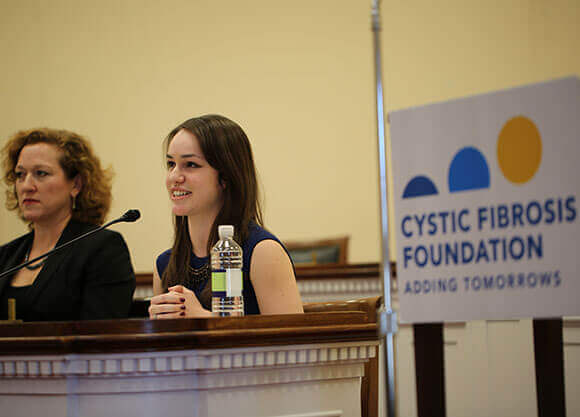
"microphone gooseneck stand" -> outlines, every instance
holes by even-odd
[[[371,18],[372,16],[372,25],[375,69],[377,125],[379,164],[379,177],[382,241],[382,279],[383,301],[377,312],[377,316],[379,320],[379,334],[384,340],[386,399],[387,416],[396,417],[395,396],[394,338],[394,334],[397,330],[397,322],[396,313],[392,310],[389,244],[388,221],[387,192],[385,123],[380,42],[380,11],[379,6],[380,0],[373,0]]]
[[[74,243],[110,226],[120,222],[133,222],[140,218],[140,214],[139,210],[133,209],[128,211],[120,217],[81,235],[39,256],[26,262],[9,269],[1,273],[0,274],[0,279],[4,277],[12,274],[25,267],[53,254],[58,251]]]

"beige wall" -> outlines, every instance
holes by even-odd
[[[126,235],[137,272],[151,271],[153,259],[171,241],[171,222],[163,180],[161,138],[178,123],[194,115],[219,112],[241,123],[252,141],[263,189],[267,225],[282,239],[304,239],[346,234],[351,236],[350,262],[378,261],[380,256],[374,77],[369,13],[371,1],[299,0],[281,2],[272,0],[168,0],[164,1],[128,0],[75,1],[69,0],[0,0],[0,116],[0,145],[17,129],[41,126],[66,128],[88,135],[105,164],[112,164],[116,172],[112,218],[131,208],[140,208],[144,217],[138,224],[114,226]],[[385,101],[386,111],[573,74],[580,75],[580,4],[579,0],[418,1],[382,1]],[[25,230],[14,214],[0,208],[0,243],[15,237]]]

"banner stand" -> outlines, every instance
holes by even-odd
[[[555,319],[533,319],[533,325],[534,345],[535,365],[538,417],[566,417],[565,398],[564,371],[563,338],[563,329],[562,318]]]
[[[444,359],[443,328],[443,323],[417,323],[413,325],[417,400],[417,417],[446,417],[445,384]]]
[[[532,318],[535,373],[535,381],[538,417],[566,416],[562,317],[580,315],[580,280],[577,273],[580,263],[577,251],[580,233],[580,187],[576,154],[580,152],[578,110],[580,106],[580,77],[569,76],[562,78],[389,112],[394,184],[395,231],[398,250],[399,313],[406,323],[446,322]],[[438,352],[431,363],[423,363],[430,354],[422,349],[442,349],[441,335],[423,347],[420,327],[416,325],[417,401],[420,416],[445,412],[443,372],[435,368],[443,364],[443,352]],[[497,413],[504,407],[515,407],[524,398],[506,398],[505,404],[496,403],[496,388],[511,389],[490,377],[501,378],[501,369],[492,369],[482,383],[502,385],[488,389],[488,406]],[[431,384],[439,397],[424,395],[422,386]]]
[[[533,330],[538,417],[566,417],[565,396],[563,342],[563,326],[561,317],[556,319],[533,319]],[[413,325],[415,360],[417,406],[417,417],[446,417],[444,352],[443,333],[443,323],[418,323]]]

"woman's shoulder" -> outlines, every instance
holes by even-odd
[[[160,275],[161,275],[166,268],[169,262],[169,260],[171,253],[171,249],[167,249],[159,255],[158,256],[156,260],[157,271],[158,271]]]
[[[250,223],[248,230],[248,238],[246,239],[246,243],[251,246],[255,246],[258,243],[263,240],[274,240],[280,242],[278,238],[271,232],[263,227],[255,223]]]
[[[84,246],[90,246],[115,245],[126,246],[125,240],[121,233],[110,229],[104,229],[96,231],[101,226],[93,224],[75,221],[71,221],[67,226],[59,244],[65,243],[84,234],[95,230],[95,233],[89,236],[85,239]]]
[[[158,255],[157,260],[168,260],[170,257],[172,250],[170,249],[165,250],[165,251]]]
[[[7,255],[11,253],[15,250],[19,248],[32,237],[32,232],[30,232],[26,234],[18,237],[9,242],[5,243],[7,244],[0,245],[0,255],[4,254],[8,254]]]
[[[288,253],[282,242],[278,238],[278,237],[268,230],[263,227],[258,225],[254,223],[251,223],[248,230],[248,237],[242,246],[244,254],[244,265],[250,266],[251,258],[257,245],[265,241],[273,241],[275,246],[280,246],[287,255]]]

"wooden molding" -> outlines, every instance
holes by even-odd
[[[289,346],[270,346],[255,348],[203,350],[187,350],[127,353],[112,355],[107,353],[103,354],[64,355],[56,356],[8,357],[4,356],[0,357],[0,377],[36,378],[40,377],[85,376],[114,376],[163,375],[202,370],[252,369],[305,364],[316,365],[349,361],[364,362],[377,356],[378,341],[373,342],[352,342],[313,344]],[[270,382],[275,383],[274,379],[270,377]]]
[[[137,319],[78,322],[31,323],[0,325],[0,356],[18,354],[22,355],[67,353],[128,352],[142,350],[170,350],[183,349],[241,347],[321,342],[341,342],[353,340],[377,340],[377,323],[369,323],[367,314],[359,311],[333,312],[288,315],[266,315],[231,318],[157,320]]]

